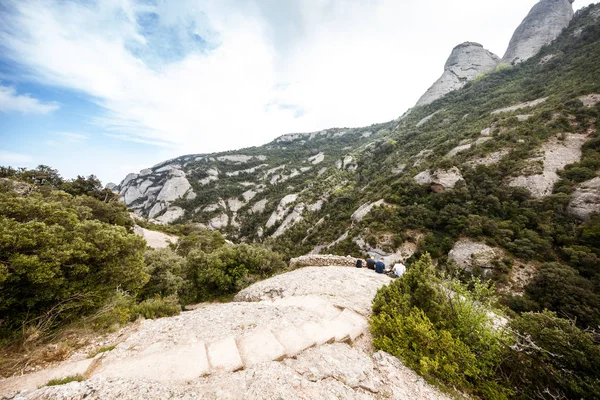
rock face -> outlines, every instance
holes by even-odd
[[[413,178],[418,184],[430,184],[432,190],[437,193],[442,192],[445,190],[454,188],[456,184],[463,179],[461,172],[457,167],[453,167],[448,170],[439,170],[432,173],[427,170],[420,173]]]
[[[580,219],[585,220],[589,219],[592,213],[600,212],[600,178],[596,177],[579,185],[574,193],[572,194],[571,201],[567,209],[570,214]]]
[[[542,163],[542,170],[537,174],[519,176],[512,179],[508,182],[510,186],[514,186],[523,187],[529,190],[533,196],[538,198],[546,196],[552,193],[553,186],[560,178],[557,173],[569,164],[580,161],[582,154],[582,147],[587,139],[586,135],[567,133],[551,138],[541,146],[541,156],[528,160],[531,163]]]
[[[332,255],[323,255],[311,254],[294,258],[290,260],[290,267],[295,268],[310,266],[341,266],[354,267],[355,265],[356,259],[352,257],[348,257]]]
[[[488,273],[494,268],[493,261],[501,257],[502,254],[500,250],[495,249],[483,243],[475,242],[468,239],[462,239],[457,242],[447,256],[454,261],[461,268],[468,271],[473,271],[474,268],[481,268],[484,274]]]
[[[524,61],[536,55],[542,47],[554,41],[562,31],[562,30],[568,26],[574,15],[572,4],[575,0],[541,0],[534,6],[515,32],[507,50],[501,62],[510,65],[514,65]]]
[[[469,42],[465,42],[455,47],[445,65],[443,74],[427,91],[417,102],[416,106],[421,106],[426,105],[444,96],[450,92],[461,88],[468,82],[473,80],[479,75],[494,70],[500,61],[499,57],[484,48],[481,44]]]
[[[142,237],[146,240],[148,246],[155,249],[168,247],[170,243],[176,244],[178,238],[177,236],[169,235],[159,232],[149,230],[141,227],[135,224],[134,229],[134,233]]]

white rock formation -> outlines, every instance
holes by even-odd
[[[492,111],[491,114],[494,115],[504,113],[511,112],[526,108],[534,107],[545,102],[548,98],[548,97],[538,99],[534,100],[503,108]]]
[[[427,170],[420,173],[413,178],[419,184],[430,184],[433,191],[438,192],[454,188],[457,182],[463,179],[461,172],[457,167],[453,167],[449,170],[437,170],[432,174]]]
[[[353,221],[357,222],[361,222],[364,217],[371,211],[373,207],[379,206],[385,204],[385,201],[382,199],[375,202],[370,203],[366,203],[362,205],[353,213],[351,217]]]
[[[500,61],[499,57],[487,50],[481,45],[477,43],[465,42],[455,47],[452,52],[444,67],[444,73],[427,91],[417,102],[416,106],[421,106],[426,105],[440,98],[453,91],[461,88],[468,82],[473,80],[481,74],[494,70]]]
[[[323,152],[321,152],[309,158],[308,157],[308,161],[315,165],[316,165],[324,161],[325,155]]]
[[[168,224],[184,216],[185,212],[182,208],[173,206],[169,207],[168,207],[166,212],[160,216],[155,218],[157,221],[162,224]]]
[[[477,267],[482,269],[484,274],[490,273],[494,266],[492,262],[502,257],[502,251],[491,247],[483,243],[473,241],[469,239],[460,239],[454,246],[447,256],[452,260],[460,267],[465,270],[470,271]]]
[[[427,116],[422,119],[415,125],[417,128],[422,126],[426,124],[429,121],[436,115],[442,111],[443,110],[439,110]]]
[[[540,0],[532,9],[514,33],[507,50],[501,62],[510,65],[514,65],[527,60],[536,55],[543,46],[549,44],[557,38],[564,28],[568,26],[574,15],[572,4],[575,0]]]
[[[600,212],[600,176],[580,184],[572,195],[570,203],[567,210],[570,214],[582,220],[586,220],[594,213]]]
[[[533,196],[538,198],[546,196],[552,193],[553,186],[560,179],[557,172],[563,169],[567,165],[581,160],[582,152],[581,148],[587,139],[586,135],[567,133],[553,137],[543,144],[541,150],[541,156],[528,161],[532,162],[537,162],[541,161],[543,164],[543,169],[542,174],[521,176],[513,178],[508,181],[509,185],[515,187],[523,187],[529,190]]]
[[[467,165],[474,167],[478,165],[483,165],[488,166],[496,164],[500,162],[509,152],[506,148],[498,151],[491,153],[483,157],[472,160],[467,162]]]
[[[234,155],[227,155],[216,157],[220,161],[227,161],[237,163],[246,163],[251,160],[254,156],[243,155],[238,154]]]
[[[168,247],[170,243],[177,243],[178,237],[176,236],[165,234],[161,232],[153,231],[143,228],[135,224],[134,229],[134,233],[142,237],[146,240],[148,246],[155,249],[164,248]]]
[[[593,107],[597,104],[600,103],[600,94],[588,94],[590,95],[583,96],[579,98],[586,107]]]
[[[251,212],[254,213],[260,213],[264,212],[265,209],[267,204],[268,204],[268,200],[266,199],[262,199],[254,204],[251,209]]]
[[[298,203],[294,208],[287,216],[281,224],[277,229],[272,236],[274,238],[279,237],[296,224],[302,220],[302,215],[306,207],[304,203]]]
[[[223,213],[218,216],[215,217],[209,221],[208,226],[211,228],[216,230],[224,228],[228,226],[229,222],[229,216],[225,213]]]
[[[286,216],[289,211],[289,205],[295,202],[298,198],[298,194],[290,194],[282,198],[276,209],[272,214],[266,224],[267,228],[274,226],[277,222],[281,220]]]

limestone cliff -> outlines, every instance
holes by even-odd
[[[471,81],[481,74],[494,69],[498,64],[500,60],[498,56],[483,48],[481,44],[469,42],[465,42],[455,47],[452,52],[445,65],[443,74],[427,91],[417,102],[416,106],[420,106],[428,104],[442,97],[452,91],[462,88],[467,82]]]
[[[502,63],[514,65],[524,61],[536,55],[542,47],[552,42],[558,37],[562,30],[568,26],[574,15],[572,4],[575,0],[540,0],[532,9],[514,33],[507,50],[502,60]]]

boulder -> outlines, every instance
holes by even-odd
[[[580,184],[572,195],[567,209],[568,213],[582,220],[588,220],[592,213],[600,212],[600,176]]]
[[[436,81],[418,101],[416,106],[424,106],[440,98],[453,91],[461,88],[468,82],[473,80],[481,74],[494,70],[500,61],[500,58],[491,52],[483,48],[482,44],[466,42],[459,45],[454,48],[444,67],[444,72],[440,78]]]
[[[483,243],[473,241],[469,239],[462,239],[457,242],[447,256],[455,262],[458,266],[467,271],[471,272],[475,268],[481,268],[484,274],[490,273],[494,266],[493,261],[498,259],[502,256],[502,252]]]
[[[174,207],[169,207],[165,213],[155,219],[160,223],[163,224],[168,224],[184,216],[185,212],[181,207],[177,207],[173,206]]]
[[[434,192],[438,193],[455,187],[456,183],[463,179],[461,172],[457,167],[453,167],[448,170],[438,170],[433,173],[431,173],[427,170],[420,173],[413,178],[418,184],[429,184]]]
[[[527,60],[536,55],[543,46],[549,44],[557,38],[564,28],[568,26],[574,15],[572,4],[575,0],[540,0],[532,9],[514,33],[507,50],[501,62],[508,65],[514,65]]]
[[[159,193],[157,197],[157,201],[162,201],[171,202],[180,198],[184,196],[191,188],[189,181],[183,176],[177,175],[170,177],[164,184],[162,189]],[[178,171],[182,173],[184,171]]]

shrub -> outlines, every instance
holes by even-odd
[[[526,288],[526,294],[543,309],[549,309],[575,320],[580,327],[594,327],[600,325],[600,297],[596,292],[592,282],[580,276],[576,270],[563,264],[553,263],[545,263],[541,268],[537,276]]]
[[[178,297],[173,295],[172,296],[164,297],[157,296],[151,299],[144,300],[143,302],[134,305],[131,309],[131,319],[133,320],[142,317],[146,319],[153,319],[172,316],[180,314],[181,310]]]
[[[428,378],[441,381],[452,387],[491,399],[505,399],[510,393],[502,377],[496,376],[496,369],[501,361],[503,349],[502,342],[509,340],[501,331],[493,330],[493,318],[489,313],[491,304],[494,300],[491,294],[494,289],[476,280],[471,283],[471,291],[458,282],[436,278],[430,256],[426,254],[410,267],[404,276],[379,290],[374,301],[371,325],[375,346],[400,358],[408,366]]]
[[[600,398],[600,336],[579,329],[572,321],[558,318],[554,312],[545,311],[541,313],[526,313],[510,322],[510,326],[516,334],[517,340],[509,356],[503,364],[502,369],[511,382],[519,399],[544,398],[554,398],[583,399]]]
[[[184,269],[185,263],[185,259],[168,248],[158,249],[149,250],[144,253],[144,259],[146,266],[146,271],[150,277],[148,282],[140,291],[139,298],[144,299],[152,298],[157,295],[162,296],[178,295],[186,290],[188,283],[185,279],[185,273]]]
[[[75,375],[74,375],[59,379],[53,379],[48,382],[47,382],[45,386],[57,386],[66,384],[72,382],[81,382],[85,380],[86,379],[83,375],[79,374]]]
[[[92,210],[64,192],[51,191],[46,194],[35,192],[23,198],[9,192],[0,193],[0,319],[5,320],[1,328],[11,331],[23,324],[33,325],[46,331],[60,322],[93,312],[103,305],[113,294],[116,287],[133,293],[145,284],[147,279],[142,256],[146,244],[140,237],[128,233],[125,227],[102,222],[94,218]]]
[[[200,301],[232,294],[258,280],[263,279],[284,268],[285,264],[279,254],[259,246],[241,244],[239,245],[226,245],[209,254],[202,251],[195,250],[190,253],[187,260],[187,267],[190,278],[194,285],[196,300]]]

